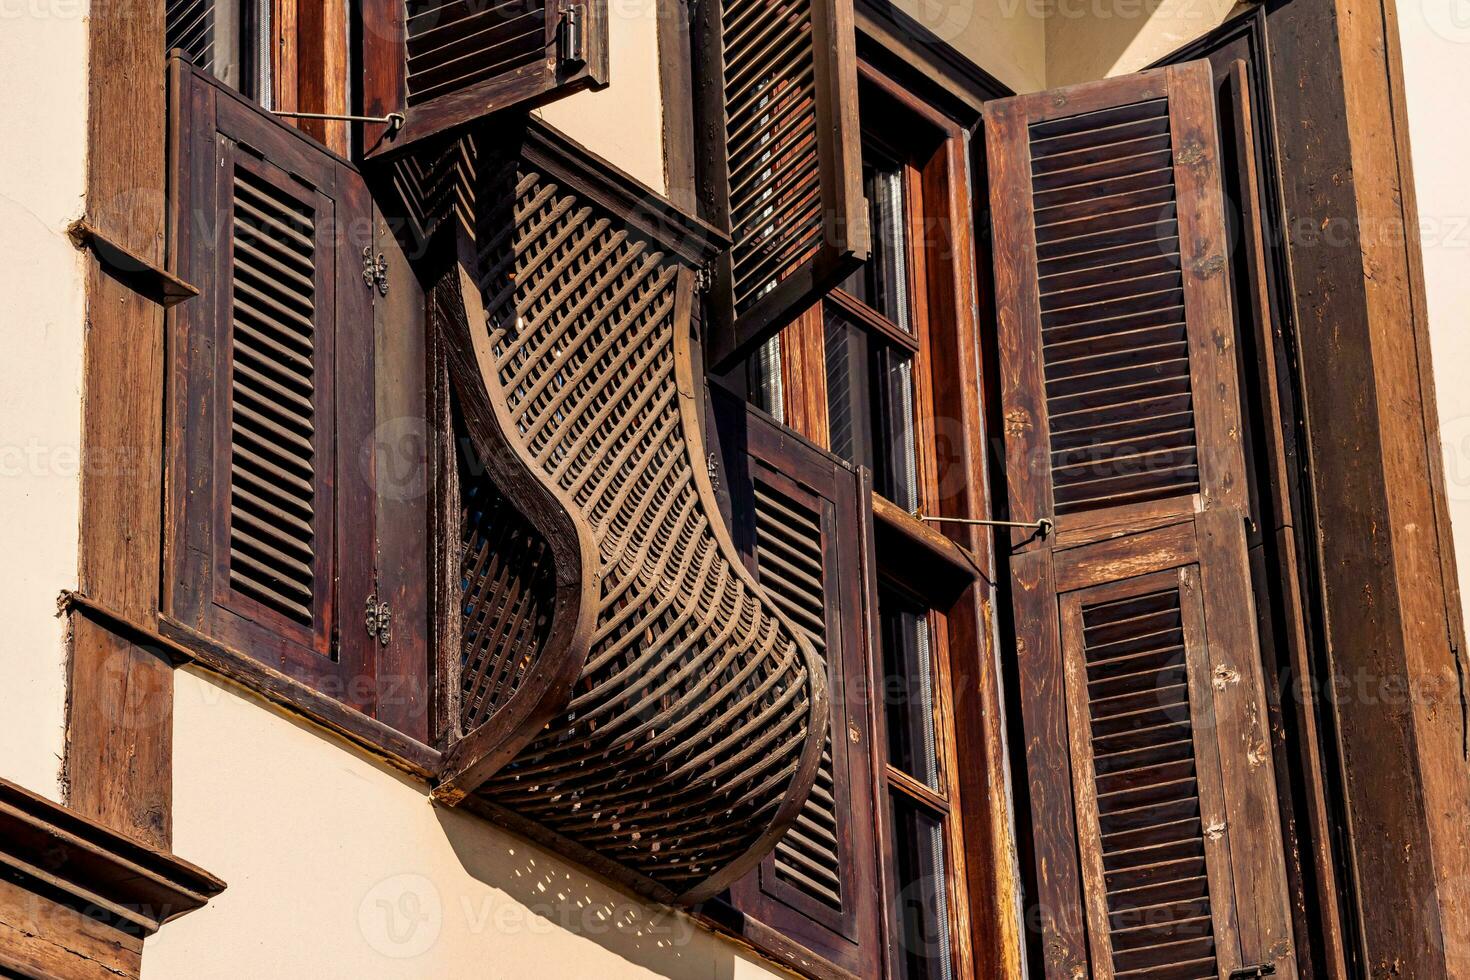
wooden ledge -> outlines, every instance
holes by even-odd
[[[441,757],[439,751],[316,690],[237,651],[221,645],[181,623],[161,615],[157,629],[136,623],[81,593],[67,591],[61,594],[59,605],[62,613],[76,612],[130,642],[152,649],[169,658],[175,666],[188,663],[221,677],[330,732],[384,762],[419,779],[429,779],[438,772]]]
[[[105,269],[130,288],[166,308],[198,295],[199,289],[120,244],[113,241],[84,216],[72,223],[66,231],[76,248],[90,250]]]
[[[932,586],[938,586],[946,600],[952,600],[977,580],[985,580],[987,576],[976,558],[968,551],[934,528],[922,522],[885,498],[875,493],[872,498],[875,530],[875,546],[886,566],[899,568],[922,569],[927,577],[925,592],[929,594]]]
[[[4,878],[95,921],[104,922],[130,936],[149,936],[166,922],[201,907],[227,887],[222,880],[187,861],[124,836],[76,812],[0,778],[0,865]]]

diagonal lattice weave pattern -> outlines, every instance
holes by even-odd
[[[799,810],[814,777],[826,722],[824,681],[814,651],[778,613],[741,565],[714,508],[691,398],[687,271],[594,203],[519,163],[481,177],[476,196],[477,276],[487,323],[493,356],[493,376],[482,379],[502,414],[505,443],[551,488],[595,545],[598,601],[588,656],[567,707],[520,754],[481,787],[478,795],[633,872],[686,901],[701,899],[757,861]]]

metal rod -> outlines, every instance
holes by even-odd
[[[362,122],[388,124],[390,133],[395,132],[405,124],[406,118],[402,113],[390,113],[382,117],[282,111],[271,110],[275,115],[283,117],[337,121]]]
[[[1048,536],[1054,528],[1054,522],[1046,517],[1033,522],[954,518],[924,515],[916,512],[913,516],[921,522],[950,523],[966,525],[998,527],[1014,527],[1034,530],[1040,533],[1042,537]]]

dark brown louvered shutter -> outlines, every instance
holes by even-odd
[[[863,577],[858,529],[863,521],[858,474],[837,458],[814,447],[757,412],[720,395],[716,405],[738,540],[765,592],[795,626],[805,631],[827,666],[832,708],[831,723],[815,785],[796,821],[757,870],[731,887],[732,905],[759,928],[751,936],[779,955],[791,956],[785,942],[817,955],[856,976],[878,976],[882,959],[877,889],[864,637]]]
[[[716,261],[710,283],[707,351],[711,364],[723,370],[752,351],[868,258],[869,233],[862,189],[854,25],[851,0],[713,0],[697,5],[694,35],[699,177],[705,218],[730,231],[734,245]]]
[[[605,86],[609,79],[608,20],[607,0],[363,0],[364,111],[372,115],[403,114],[402,128],[386,136],[380,126],[366,130],[364,153],[368,156],[405,148],[426,137],[453,130],[493,112],[513,106],[532,107],[585,88]]]
[[[1200,62],[989,104],[986,115],[1002,365],[1002,395],[1011,517],[1055,522],[1048,536],[1019,531],[1012,538],[1019,670],[1048,975],[1109,977],[1206,978],[1268,963],[1278,976],[1295,976],[1282,846],[1246,550],[1246,487],[1212,83],[1208,63]]]
[[[413,578],[424,570],[424,438],[410,430],[424,415],[423,298],[355,170],[192,66],[176,59],[172,72],[171,263],[181,277],[200,286],[200,296],[169,311],[167,618],[194,638],[229,649],[370,713],[379,714],[380,684],[393,686],[392,707],[381,714],[399,728],[425,738],[423,675],[426,600]],[[380,625],[368,631],[369,602]]]

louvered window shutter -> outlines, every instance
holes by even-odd
[[[710,282],[707,350],[711,364],[722,370],[747,355],[868,258],[869,234],[861,182],[861,150],[858,120],[855,41],[851,0],[713,0],[697,5],[694,28],[696,97],[699,115],[698,164],[704,216],[731,232],[734,245],[715,263]]]
[[[386,324],[388,265],[402,263],[358,173],[190,64],[175,60],[171,79],[173,136],[170,256],[176,274],[199,286],[201,295],[170,310],[168,400],[169,467],[166,617],[199,639],[228,648],[365,711],[376,712],[379,665],[388,664],[398,706],[392,721],[410,733],[423,724],[421,671],[424,599],[378,573],[380,565],[402,578],[424,524],[422,439],[409,432],[386,447],[406,418],[423,413],[422,294],[412,298],[412,277],[399,272],[395,300],[408,321]],[[366,620],[369,598],[389,619],[370,632]],[[395,363],[389,374],[376,371],[379,352]]]
[[[379,141],[375,131],[363,151],[369,156],[399,149],[510,106],[531,107],[586,88],[605,86],[609,81],[608,0],[363,0],[364,105],[369,114],[401,113],[406,118],[401,129]]]
[[[827,665],[831,704],[831,727],[815,785],[796,822],[757,869],[731,888],[732,903],[746,918],[759,924],[761,935],[792,943],[858,976],[877,976],[881,959],[865,672],[863,578],[857,529],[863,522],[858,474],[845,463],[813,447],[760,414],[722,399],[716,404],[722,428],[738,428],[741,434],[720,439],[728,454],[737,444],[746,455],[727,464],[737,535],[765,592],[793,624],[806,632]]]
[[[1048,975],[1071,977],[1088,968],[1095,977],[1214,977],[1268,963],[1278,976],[1295,976],[1280,830],[1246,549],[1246,488],[1213,93],[1207,62],[1195,63],[992,103],[986,112],[1010,506],[1013,519],[1055,521],[1052,534],[1013,536],[1017,643]]]

